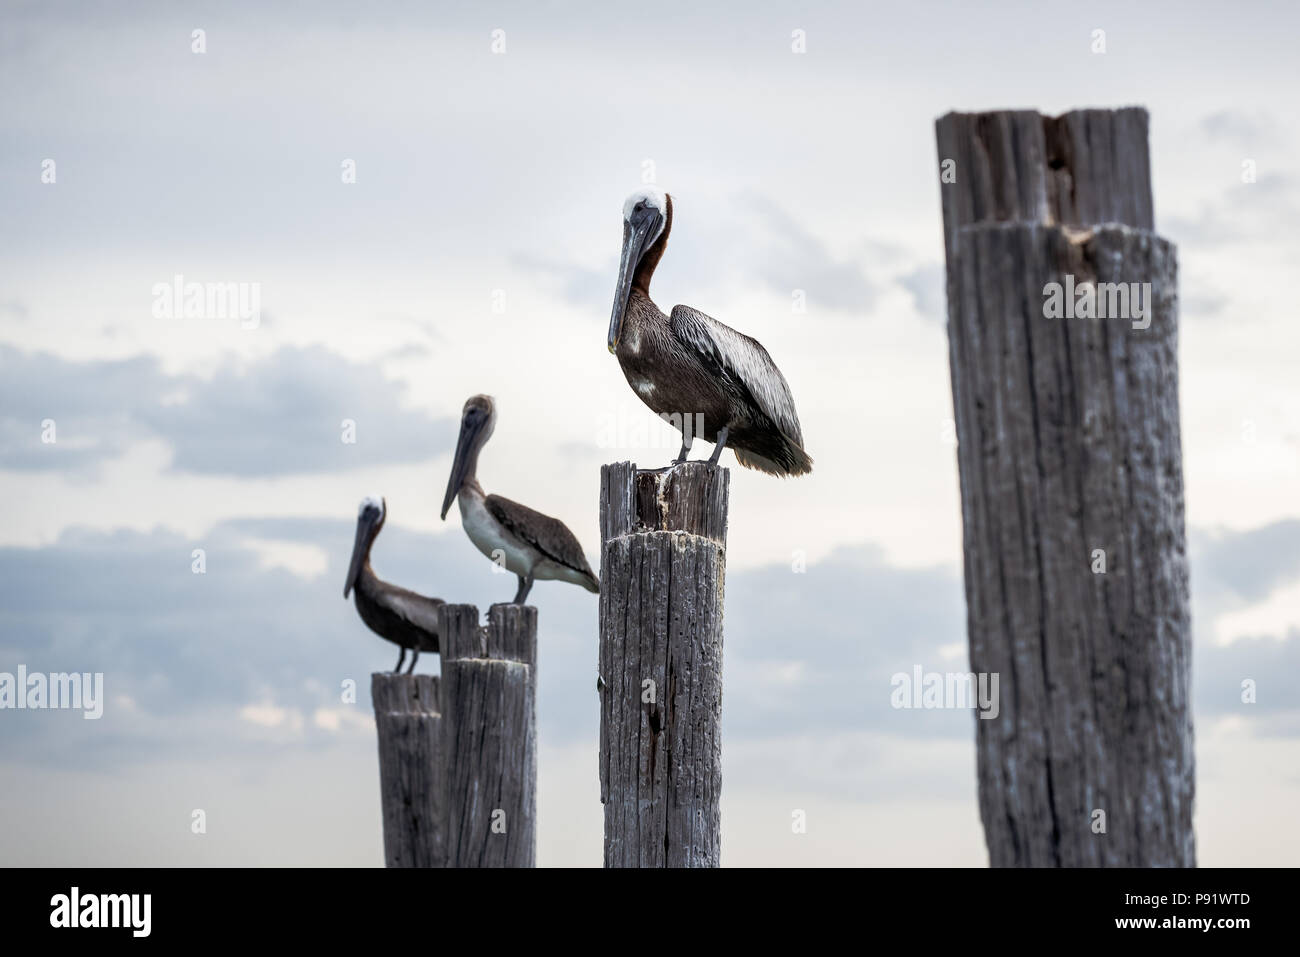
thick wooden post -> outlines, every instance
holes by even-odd
[[[1194,866],[1194,763],[1190,694],[1190,634],[1178,391],[1176,257],[1174,246],[1154,234],[1145,110],[1082,110],[1051,119],[1032,111],[947,115],[936,122],[947,260],[950,357],[960,476],[971,669],[1001,675],[998,716],[976,719],[980,810],[993,866]],[[1052,305],[1053,285],[1068,301],[1066,316],[1077,315],[1105,304],[1106,318],[1064,318]]]
[[[438,678],[433,676],[374,673],[371,688],[378,739],[385,862],[387,867],[441,867],[445,865],[446,796],[442,787],[442,759],[443,737]]]
[[[393,867],[532,867],[535,862],[536,780],[536,607],[501,604],[490,607],[488,626],[480,627],[478,609],[471,605],[446,605],[442,649],[442,676],[372,674],[372,693],[378,734],[386,866]]]
[[[607,867],[663,867],[718,866],[720,855],[720,744],[725,546],[729,473],[698,461],[665,470],[639,471],[629,462],[602,467],[600,510],[602,532],[599,659],[601,800],[604,805],[604,860]]]
[[[532,867],[535,863],[536,794],[536,607],[498,604],[490,608],[487,628],[480,627],[477,607],[466,605],[446,605],[442,661],[443,742],[447,801],[447,867]]]

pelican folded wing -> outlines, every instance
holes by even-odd
[[[411,625],[427,633],[426,643],[432,638],[433,648],[426,647],[421,650],[437,651],[437,640],[443,630],[443,610],[446,604],[442,599],[429,598],[407,590],[392,586],[388,592],[381,597],[380,602],[396,615]]]
[[[669,322],[674,335],[682,344],[692,349],[700,360],[713,374],[723,376],[738,389],[742,390],[785,436],[801,447],[803,443],[801,428],[788,383],[762,344],[689,306],[677,305],[672,310]]]
[[[588,563],[580,544],[574,535],[563,522],[496,494],[490,494],[484,500],[486,509],[504,527],[522,541],[530,545],[549,560],[574,572],[590,581],[585,583],[593,592],[598,590],[598,579]]]

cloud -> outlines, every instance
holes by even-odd
[[[1191,243],[1213,248],[1226,244],[1252,241],[1274,241],[1277,236],[1288,234],[1300,208],[1296,198],[1296,181],[1290,175],[1262,170],[1256,182],[1236,185],[1223,192],[1218,198],[1205,202],[1194,215],[1172,215],[1160,228],[1161,234],[1178,243]]]
[[[239,712],[239,717],[243,720],[260,727],[271,728],[278,728],[282,726],[287,726],[296,731],[301,731],[303,724],[302,714],[295,710],[280,707],[270,704],[245,705]]]
[[[606,311],[612,304],[617,267],[617,259],[611,259],[608,270],[588,268],[577,263],[525,253],[515,253],[510,257],[513,266],[541,279],[546,286],[565,301],[584,310]]]
[[[405,387],[384,377],[376,367],[351,362],[323,347],[282,348],[264,359],[244,363],[230,358],[209,378],[163,372],[156,357],[77,362],[42,353],[26,355],[9,346],[0,346],[0,362],[6,373],[0,380],[0,467],[25,470],[86,469],[123,453],[131,443],[152,438],[164,439],[173,451],[172,469],[183,472],[246,477],[288,475],[391,463],[411,463],[433,458],[454,439],[455,423],[404,407]],[[343,442],[345,419],[355,423],[355,443]],[[54,422],[54,443],[41,441],[46,419]]]
[[[384,358],[393,360],[410,359],[427,359],[434,354],[431,346],[426,343],[411,342],[390,350]]]
[[[50,547],[0,549],[0,670],[103,671],[110,705],[100,722],[25,721],[4,723],[0,756],[37,763],[77,759],[98,766],[192,753],[197,739],[214,755],[289,747],[325,747],[340,733],[369,720],[369,672],[392,667],[395,649],[366,628],[340,591],[353,533],[351,522],[307,519],[225,521],[199,540],[160,530],[149,533],[69,531]],[[904,570],[889,566],[875,547],[844,548],[796,575],[786,565],[732,573],[728,582],[726,655],[728,674],[725,734],[732,740],[763,740],[773,736],[834,735],[846,727],[908,737],[970,738],[969,712],[896,711],[889,706],[890,677],[919,663],[933,670],[964,670],[942,650],[965,639],[960,579],[952,569]],[[594,740],[598,730],[596,598],[572,586],[542,581],[533,593],[541,612],[540,732],[551,745]],[[460,534],[436,535],[387,527],[375,544],[374,565],[379,576],[427,594],[486,607],[513,594],[514,580],[496,573]],[[309,576],[264,559],[263,542],[324,557],[324,571]],[[205,549],[206,572],[197,576],[191,569],[193,548]],[[357,704],[341,701],[345,681],[355,681]],[[436,657],[422,657],[422,669],[436,670]],[[135,703],[131,709],[112,706],[123,695]]]
[[[108,707],[98,723],[22,713],[7,715],[0,738],[0,756],[39,762],[74,758],[96,766],[193,751],[197,739],[212,753],[295,746],[325,747],[344,730],[365,726],[370,713],[368,674],[393,666],[394,648],[366,629],[340,590],[353,532],[351,522],[313,519],[246,520],[224,522],[199,541],[161,530],[150,533],[70,531],[46,548],[0,548],[0,670],[104,671]],[[973,718],[969,710],[894,709],[890,681],[900,671],[966,672],[964,596],[958,568],[896,568],[872,545],[842,547],[798,574],[784,564],[731,573],[727,585],[725,733],[729,740],[754,742],[816,736],[831,741],[848,732],[897,741],[971,740]],[[1258,602],[1300,577],[1300,522],[1290,521],[1240,533],[1194,533],[1193,580],[1198,598],[1195,678],[1198,714],[1262,719],[1257,728],[1278,734],[1300,709],[1300,697],[1276,678],[1300,669],[1300,632],[1244,640],[1219,648],[1205,638],[1206,624],[1231,601]],[[533,593],[541,612],[540,732],[551,745],[596,740],[596,599],[571,586],[543,581]],[[462,535],[432,535],[390,526],[375,543],[374,563],[379,576],[424,593],[486,608],[514,593],[514,579],[495,573]],[[271,540],[324,556],[324,572],[309,577],[266,562],[254,544]],[[1242,706],[1239,687],[1243,677],[1260,682],[1259,704]],[[206,549],[206,574],[190,571],[194,548]],[[356,704],[343,702],[342,689],[355,681]],[[437,668],[431,655],[421,668]]]
[[[75,761],[84,766],[103,767],[203,753],[217,757],[283,747],[325,747],[343,731],[369,719],[369,673],[393,667],[395,647],[368,630],[340,591],[353,537],[352,522],[305,519],[265,521],[249,519],[222,523],[198,540],[160,529],[150,533],[67,531],[53,545],[37,548],[0,548],[0,671],[13,672],[20,663],[41,672],[103,672],[108,704],[99,722],[64,713],[8,712],[0,726],[0,757],[45,765]],[[556,669],[546,668],[541,694],[549,735],[571,737],[575,727],[594,735],[595,598],[584,591],[557,583],[538,583],[533,593],[544,610],[545,640]],[[389,526],[375,544],[374,565],[380,576],[429,595],[476,603],[485,612],[491,601],[508,600],[516,587],[512,576],[496,575],[462,534],[436,536]],[[326,557],[323,574],[305,575],[265,561],[260,545],[267,540]],[[204,549],[205,573],[192,572],[193,549]],[[436,669],[437,656],[425,656],[420,667]],[[124,696],[134,702],[131,708],[114,706]],[[343,699],[350,682],[356,703]]]
[[[1288,519],[1244,531],[1193,529],[1189,534],[1193,629],[1196,638],[1193,663],[1194,703],[1198,717],[1239,717],[1261,735],[1300,736],[1300,698],[1291,682],[1278,679],[1300,671],[1300,610],[1286,607],[1285,597],[1300,585],[1300,520]],[[1243,634],[1233,624],[1245,621],[1267,621],[1271,626]],[[1255,683],[1255,702],[1243,702],[1243,680]]]
[[[1217,530],[1194,530],[1191,535],[1193,586],[1201,595],[1214,599],[1225,594],[1245,602],[1259,602],[1283,584],[1300,578],[1300,519],[1286,519],[1245,531]]]
[[[1220,646],[1208,641],[1198,642],[1193,667],[1195,689],[1194,705],[1197,715],[1218,717],[1234,715],[1248,720],[1261,735],[1300,737],[1300,705],[1292,677],[1300,672],[1300,629],[1292,628],[1283,636],[1243,638],[1227,646]],[[1254,702],[1243,701],[1243,684],[1246,680],[1253,684]]]
[[[877,291],[858,258],[837,258],[816,234],[810,231],[784,209],[763,195],[750,194],[745,198],[752,220],[761,227],[744,233],[753,235],[755,245],[754,258],[758,268],[756,275],[773,291],[788,299],[796,288],[805,291],[809,310],[813,312],[822,307],[855,314],[864,314],[870,311],[876,301]]]
[[[1210,141],[1232,141],[1238,143],[1253,143],[1271,138],[1277,126],[1275,122],[1261,114],[1251,114],[1236,110],[1221,110],[1204,117],[1200,123],[1200,129]]]
[[[109,696],[127,695],[136,703],[131,717],[109,708],[102,722],[71,737],[60,723],[58,751],[94,746],[96,761],[120,761],[186,746],[186,734],[214,722],[229,747],[278,741],[260,732],[290,733],[294,740],[339,727],[332,713],[341,707],[367,715],[369,671],[392,667],[393,647],[367,630],[340,591],[352,535],[351,522],[303,519],[226,521],[198,541],[160,530],[150,533],[69,531],[51,547],[0,549],[0,669],[103,671]],[[914,735],[942,725],[955,735],[969,736],[969,715],[952,713],[935,721],[903,717],[888,707],[889,675],[920,661],[939,668],[941,646],[960,639],[964,625],[959,584],[953,572],[893,570],[870,548],[843,550],[799,575],[784,566],[732,574],[728,590],[728,733],[745,737],[833,730],[847,721]],[[552,743],[595,738],[596,599],[572,586],[543,582],[536,587],[545,653],[540,695],[542,729]],[[448,600],[487,605],[511,597],[514,580],[494,573],[461,535],[437,536],[391,527],[375,543],[374,564],[381,577]],[[255,544],[269,539],[327,555],[325,573],[308,577],[265,562]],[[357,681],[358,705],[342,705],[339,688],[346,679]],[[194,548],[206,549],[206,574],[192,574]],[[6,731],[0,752],[26,751]],[[129,730],[105,742],[113,728]]]
[[[898,280],[901,286],[912,296],[915,307],[923,317],[939,322],[947,323],[946,302],[946,271],[944,265],[939,263],[926,263],[902,275]]]
[[[122,453],[131,442],[144,434],[139,422],[135,419],[131,405],[160,399],[158,362],[152,356],[110,361],[70,362],[46,353],[27,355],[12,347],[0,345],[0,442],[0,467],[19,469],[79,469]],[[42,442],[47,420],[53,422],[52,442]],[[122,398],[135,396],[125,408],[118,405]]]
[[[29,318],[30,312],[29,308],[25,302],[17,299],[9,299],[5,300],[0,300],[0,315],[19,320],[25,320]]]
[[[838,729],[876,730],[906,737],[940,735],[965,739],[972,734],[970,712],[895,709],[890,705],[891,677],[920,665],[927,671],[966,671],[966,655],[954,661],[942,649],[965,638],[965,609],[961,578],[951,568],[902,569],[889,565],[875,546],[842,547],[801,574],[777,565],[729,576],[727,592],[727,732],[751,737],[816,732],[832,734]]]
[[[1190,275],[1184,279],[1185,290],[1179,296],[1179,315],[1194,320],[1216,318],[1222,315],[1230,302],[1229,297],[1214,291],[1211,286],[1198,277]]]

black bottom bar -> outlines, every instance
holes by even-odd
[[[1101,871],[923,870],[808,870],[796,874],[746,870],[656,872],[580,870],[537,872],[326,870],[13,869],[4,873],[8,887],[0,902],[6,944],[30,937],[77,938],[78,944],[133,940],[233,942],[288,940],[295,944],[336,943],[353,936],[376,941],[389,931],[404,936],[434,927],[437,913],[449,907],[480,912],[496,937],[514,927],[578,937],[599,932],[600,904],[619,884],[645,890],[648,921],[671,884],[688,881],[707,900],[749,902],[743,907],[702,907],[699,916],[744,930],[785,926],[811,938],[825,933],[903,933],[930,944],[947,940],[1078,940],[1131,937],[1136,941],[1184,940],[1193,935],[1230,945],[1260,931],[1278,933],[1290,923],[1283,913],[1295,876],[1287,870]],[[76,891],[76,924],[117,922],[118,927],[73,927],[73,887]]]

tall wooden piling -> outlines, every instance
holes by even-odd
[[[1190,630],[1178,392],[1176,251],[1154,232],[1145,110],[1080,110],[1053,119],[1031,111],[947,115],[936,122],[947,262],[950,358],[961,490],[971,669],[1000,675],[1000,711],[995,719],[976,719],[979,803],[993,866],[1193,866],[1194,769],[1190,691]],[[1107,318],[1066,318],[1089,310],[1088,295]]]
[[[471,605],[445,605],[440,676],[375,674],[371,677],[379,745],[386,864],[391,867],[532,867],[535,863],[536,819],[536,646],[537,610],[531,606],[498,604],[490,607],[487,627],[480,626],[478,609]]]
[[[602,467],[600,509],[602,541],[598,688],[601,706],[599,771],[604,817],[604,862],[607,867],[717,867],[720,858],[721,716],[725,548],[729,473],[700,461],[654,471],[637,470],[631,462]]]

